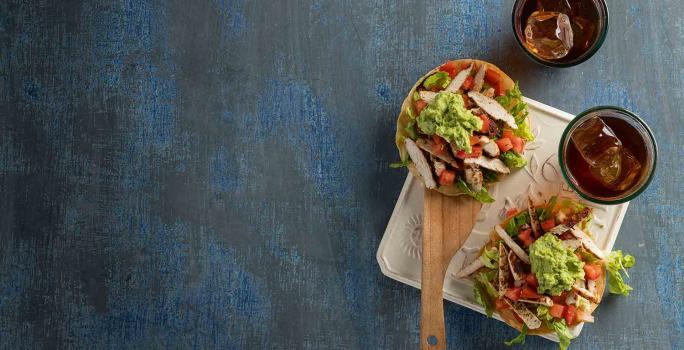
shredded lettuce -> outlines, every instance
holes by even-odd
[[[415,119],[411,119],[407,124],[405,128],[406,133],[408,134],[408,137],[415,141],[418,137],[418,135],[416,129],[415,130],[416,121]]]
[[[557,199],[557,195],[553,195],[549,200],[547,205],[543,208],[541,213],[538,216],[540,221],[543,221],[548,219],[552,214],[553,210],[556,205]]]
[[[475,192],[462,180],[464,179],[459,178],[456,184],[461,191],[466,194],[470,196],[483,203],[491,203],[495,201],[489,194],[486,188],[484,186],[479,192]]]
[[[414,102],[419,100],[421,99],[420,95],[416,90],[413,95],[413,100]]]
[[[410,108],[407,108],[406,112],[409,118],[409,120],[405,128],[404,129],[408,135],[412,140],[416,140],[418,137],[417,130],[416,132],[415,126],[417,122],[412,107],[408,107]]]
[[[505,95],[497,97],[496,99],[503,107],[507,109],[514,118],[519,129],[513,130],[515,135],[529,141],[534,140],[534,138],[528,118],[529,113],[527,104],[523,101],[521,92],[518,83],[516,82],[514,87],[507,91]]]
[[[423,81],[423,86],[427,89],[431,89],[434,87],[438,87],[442,89],[447,87],[451,81],[449,74],[445,72],[439,71],[430,76]]]
[[[577,308],[587,312],[590,312],[591,303],[585,298],[580,295],[578,295],[576,296],[577,300],[577,303],[576,301]]]
[[[497,263],[499,258],[498,249],[494,247],[490,248],[492,249],[485,249],[482,253],[480,257],[480,258],[486,267],[494,269],[498,267]]]
[[[563,209],[569,209],[573,211],[574,212],[578,212],[584,209],[585,207],[584,205],[578,202],[574,201],[570,199],[563,199],[560,204],[560,208]]]
[[[628,297],[630,291],[634,289],[623,281],[622,273],[629,277],[627,270],[635,265],[635,258],[629,254],[623,255],[621,249],[610,253],[606,267],[609,275],[608,284],[609,292],[613,294],[621,294]]]
[[[495,309],[495,302],[498,293],[494,287],[489,280],[489,276],[485,273],[479,273],[475,275],[474,290],[474,295],[477,302],[482,306],[483,306],[488,317],[492,316]]]
[[[549,314],[549,307],[544,305],[539,305],[537,308],[537,316],[540,320],[545,321],[550,321],[554,318]]]
[[[561,321],[548,322],[549,328],[553,329],[559,338],[559,348],[562,350],[567,350],[570,344],[572,336],[564,320],[559,320]]]
[[[484,168],[480,168],[483,174],[483,179],[485,183],[490,183],[497,182],[499,178],[499,175],[495,172]]]
[[[526,324],[523,324],[523,327],[520,334],[514,338],[509,341],[504,342],[506,346],[511,346],[515,344],[517,344],[524,345],[526,336],[527,334],[528,328]]]
[[[508,151],[501,154],[499,158],[509,167],[514,168],[521,168],[527,165],[526,159],[522,156],[513,151]]]
[[[389,167],[392,168],[398,168],[409,167],[407,166],[411,163],[410,159],[407,158],[405,161],[390,163]]]
[[[520,227],[525,224],[529,224],[531,220],[528,211],[524,211],[511,218],[508,222],[506,226],[506,231],[510,236],[514,238],[518,236]]]

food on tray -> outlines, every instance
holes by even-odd
[[[448,61],[419,80],[403,103],[401,112],[397,122],[396,142],[402,162],[392,166],[407,166],[413,175],[422,180],[427,188],[434,189],[446,195],[469,195],[482,202],[494,201],[487,192],[487,185],[510,173],[512,168],[521,168],[527,164],[523,155],[526,142],[533,140],[527,108],[517,84],[496,66],[480,60],[457,60]]]
[[[567,348],[572,337],[568,328],[584,322],[594,322],[593,312],[600,302],[607,282],[610,293],[628,295],[632,288],[624,282],[623,276],[635,263],[634,258],[619,251],[607,255],[596,246],[589,231],[593,215],[591,208],[570,199],[559,199],[554,196],[546,203],[536,206],[529,200],[527,210],[511,210],[511,215],[494,229],[489,241],[482,249],[480,257],[456,274],[457,279],[472,276],[475,282],[474,295],[490,317],[496,311],[506,323],[521,331],[521,335],[506,344],[523,343],[526,334],[542,334],[554,332],[559,336],[561,350]],[[606,272],[610,277],[606,281]]]

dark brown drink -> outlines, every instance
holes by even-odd
[[[518,0],[514,7],[513,20],[516,37],[525,50],[537,60],[542,63],[550,65],[563,67],[573,65],[583,61],[593,54],[601,44],[607,31],[607,8],[603,0]]]
[[[642,120],[632,113],[616,107],[597,107],[581,114],[569,124],[561,139],[559,159],[563,173],[570,186],[585,198],[596,202],[610,204],[624,202],[639,194],[648,184],[654,171],[657,152],[655,141],[650,130]]]
[[[645,145],[645,141],[635,128],[622,119],[613,117],[597,117],[608,127],[620,142],[621,149],[611,141],[596,142],[585,151],[595,154],[600,160],[591,165],[580,152],[574,139],[568,145],[565,156],[568,170],[577,181],[582,190],[601,197],[611,197],[618,196],[630,190],[636,183],[643,171],[641,164],[645,164],[647,153]],[[616,149],[612,154],[605,154],[609,149]],[[591,120],[587,120],[585,124],[593,122]],[[606,139],[605,132],[600,133]],[[584,128],[581,124],[578,128]],[[601,162],[601,158],[606,159]]]

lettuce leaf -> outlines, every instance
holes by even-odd
[[[438,87],[442,89],[447,87],[451,81],[449,74],[445,72],[439,71],[430,76],[423,81],[423,86],[427,89],[431,89],[434,87]]]
[[[413,108],[409,106],[406,111],[407,115],[409,118],[409,120],[404,130],[405,130],[408,135],[412,140],[416,140],[418,137],[417,130],[416,132],[415,126],[417,122],[413,110]]]
[[[506,231],[510,236],[514,238],[518,236],[520,227],[525,224],[529,224],[531,220],[528,211],[524,211],[514,216],[514,217],[509,220],[506,226]]]
[[[507,91],[505,95],[496,98],[497,102],[507,109],[514,118],[519,129],[513,130],[515,135],[529,141],[534,140],[534,136],[532,132],[528,117],[529,113],[527,104],[523,101],[521,92],[518,83],[516,82],[513,88]]]
[[[549,328],[553,329],[559,338],[559,348],[562,350],[567,350],[570,344],[572,336],[564,320],[549,322]]]
[[[487,273],[479,273],[475,275],[474,290],[474,295],[477,302],[482,306],[483,306],[488,317],[492,316],[495,309],[495,301],[498,294],[496,290],[489,280]]]
[[[550,321],[554,318],[549,314],[549,307],[544,305],[539,305],[537,308],[537,316],[540,320],[545,321]]]
[[[493,247],[490,249],[485,249],[481,255],[480,258],[486,267],[493,269],[499,268],[497,264],[499,259],[498,249],[497,249]]]
[[[527,162],[525,158],[513,151],[509,151],[502,153],[499,157],[508,167],[515,168],[521,168],[527,165]]]
[[[495,172],[484,168],[480,168],[483,174],[483,179],[485,183],[490,183],[497,182],[499,179],[499,175]]]
[[[495,201],[489,194],[486,188],[484,186],[479,192],[475,192],[462,180],[464,179],[459,178],[456,184],[461,191],[466,194],[470,196],[483,203],[491,203]]]
[[[622,273],[629,277],[627,270],[635,265],[635,258],[628,254],[623,256],[623,252],[621,250],[617,250],[610,253],[606,267],[609,275],[608,284],[609,292],[613,294],[621,294],[628,297],[630,291],[634,289],[623,281]]]
[[[524,345],[526,336],[527,334],[528,328],[526,324],[523,324],[523,327],[520,334],[516,337],[512,339],[509,341],[504,342],[506,346],[511,346],[515,344],[517,344]]]
[[[554,195],[549,200],[547,205],[543,208],[541,213],[538,216],[540,221],[544,221],[550,217],[556,204],[558,196]]]
[[[411,163],[410,159],[407,158],[405,161],[390,163],[389,167],[392,168],[398,168],[409,167],[407,166]]]

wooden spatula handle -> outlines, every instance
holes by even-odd
[[[421,350],[446,350],[446,345],[443,300],[443,287],[445,272],[443,261],[443,226],[440,220],[435,220],[431,217],[443,214],[442,208],[444,203],[443,196],[437,192],[426,189],[423,218],[421,289],[420,346]]]

